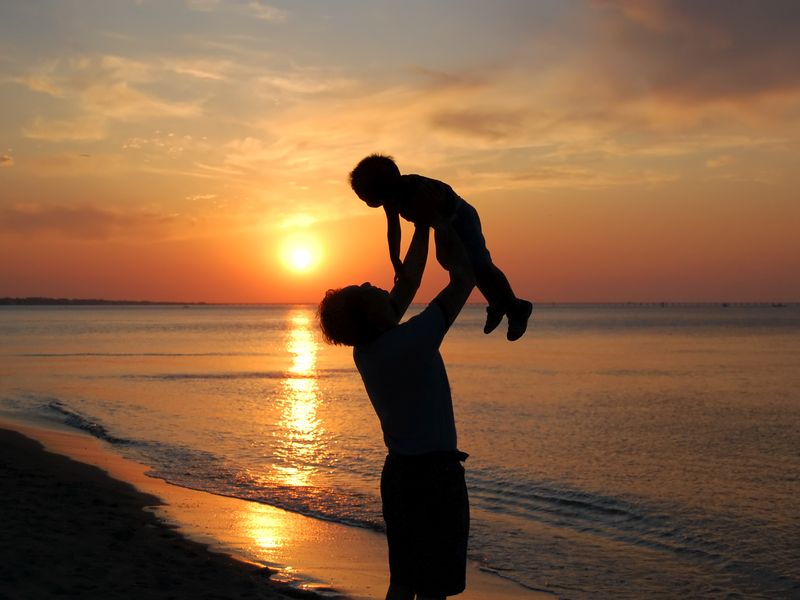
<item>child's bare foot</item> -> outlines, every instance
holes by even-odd
[[[486,321],[484,328],[484,333],[487,334],[491,333],[501,323],[505,313],[504,313],[502,309],[491,306],[487,306],[486,309],[487,314]]]
[[[531,302],[524,300],[518,300],[516,306],[508,312],[508,325],[507,340],[514,341],[522,337],[526,330],[528,321],[532,313],[533,307]]]

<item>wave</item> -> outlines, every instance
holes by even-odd
[[[170,373],[148,374],[131,374],[115,375],[113,378],[146,380],[169,381],[196,380],[238,380],[242,379],[295,380],[318,379],[324,377],[324,373],[316,372],[312,374],[307,374],[295,373],[284,371],[257,371],[253,372],[241,371],[236,371],[232,372],[202,373]]]
[[[69,353],[27,353],[15,354],[16,357],[41,358],[88,357],[208,357],[231,356],[268,356],[270,353],[248,352],[211,352],[189,353],[144,352],[139,353],[129,352],[73,352]]]
[[[492,512],[515,516],[561,528],[568,528],[578,532],[598,535],[631,544],[646,546],[653,549],[675,553],[690,552],[698,558],[718,560],[723,552],[711,541],[693,537],[688,532],[691,528],[688,523],[680,523],[655,507],[618,498],[580,490],[570,489],[561,483],[552,485],[536,482],[522,482],[510,475],[504,477],[477,472],[470,479],[470,491],[476,507]]]
[[[571,489],[562,484],[525,481],[514,475],[476,469],[469,472],[468,479],[471,500],[475,508],[583,533],[596,535],[675,554],[690,555],[695,559],[719,561],[730,552],[709,539],[691,534],[698,529],[692,522],[676,518],[674,510],[657,511],[650,506],[586,491]],[[176,485],[268,504],[317,518],[382,531],[382,522],[376,508],[377,499],[359,493],[316,487],[306,489],[272,483],[265,485],[262,477],[250,477],[239,469],[223,465],[223,460],[212,453],[160,442],[130,439],[117,435],[97,419],[83,414],[58,399],[48,399],[45,408],[60,416],[62,422],[116,446],[133,447],[137,456],[154,469],[154,475]],[[158,376],[164,378],[284,377],[283,373],[223,373],[205,375],[177,374]]]
[[[544,525],[565,533],[611,540],[629,548],[640,547],[705,566],[710,577],[755,580],[782,590],[787,585],[782,576],[762,560],[764,552],[750,552],[731,546],[728,532],[742,530],[742,522],[693,513],[684,506],[664,506],[573,488],[562,482],[532,481],[516,472],[475,468],[468,471],[468,486],[473,507],[500,516],[500,522],[477,520],[474,534],[478,555],[473,555],[483,569],[532,589],[539,589],[529,574],[540,571],[535,558],[542,550],[529,540],[514,537],[513,529],[498,542],[498,531],[503,530],[508,518]],[[84,414],[58,399],[48,398],[43,406],[66,424],[116,446],[125,454],[149,466],[151,475],[178,486],[270,505],[318,519],[379,531],[383,530],[379,497],[342,486],[328,485],[294,486],[267,479],[262,471],[255,472],[229,459],[205,450],[158,441],[129,439],[119,435],[99,420]],[[339,469],[352,470],[353,464],[347,460]],[[366,475],[376,475],[378,471],[364,466]],[[744,548],[750,536],[742,531]],[[328,464],[303,465],[325,469]],[[491,547],[492,558],[482,553]],[[567,534],[564,539],[580,539]]]
[[[56,415],[61,423],[118,447],[125,454],[145,464],[152,469],[148,474],[177,486],[270,505],[307,516],[333,522],[379,531],[384,530],[379,510],[375,507],[375,498],[358,492],[345,492],[321,487],[303,487],[276,484],[264,485],[263,479],[231,466],[221,457],[211,452],[169,443],[127,438],[116,435],[97,419],[86,415],[55,398],[44,398],[40,406],[47,412]]]
[[[111,378],[142,380],[169,381],[196,380],[246,380],[250,379],[283,380],[295,380],[320,379],[342,375],[353,376],[352,369],[333,368],[317,370],[310,373],[298,373],[290,371],[235,371],[213,372],[187,372],[144,374],[134,373],[115,375]],[[88,376],[94,379],[95,376]]]
[[[95,437],[115,445],[138,445],[140,442],[112,435],[105,426],[94,420],[81,414],[75,410],[67,407],[64,403],[56,399],[52,399],[47,402],[45,406],[48,410],[56,413],[62,417],[62,422],[67,425],[85,432]]]

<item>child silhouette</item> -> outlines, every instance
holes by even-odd
[[[477,211],[443,182],[416,174],[402,175],[392,157],[374,153],[360,161],[350,175],[351,187],[360,199],[372,208],[383,207],[387,217],[389,254],[397,278],[403,276],[403,265],[400,259],[401,231],[399,218],[402,217],[418,226],[433,227],[435,232],[450,223],[459,236],[468,253],[478,287],[488,303],[484,333],[491,333],[502,321],[504,315],[508,318],[507,340],[518,340],[525,332],[533,306],[531,302],[516,297],[504,273],[493,263],[482,234],[480,221]]]

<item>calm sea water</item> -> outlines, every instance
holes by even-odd
[[[473,517],[470,553],[484,568],[523,584],[568,598],[800,598],[800,307],[652,307],[541,307],[527,336],[514,344],[481,333],[483,310],[468,307],[448,336],[442,350],[451,380],[461,448],[471,454],[467,467]],[[120,452],[151,466],[158,476],[176,484],[257,501],[356,526],[381,528],[378,479],[384,453],[380,430],[347,349],[324,345],[317,330],[313,306],[263,307],[1,307],[0,311],[0,409],[10,414],[57,420],[107,440]]]

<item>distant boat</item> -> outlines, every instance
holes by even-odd
[[[782,308],[786,307],[786,304],[782,303],[772,303],[772,305],[771,306],[775,308]]]

